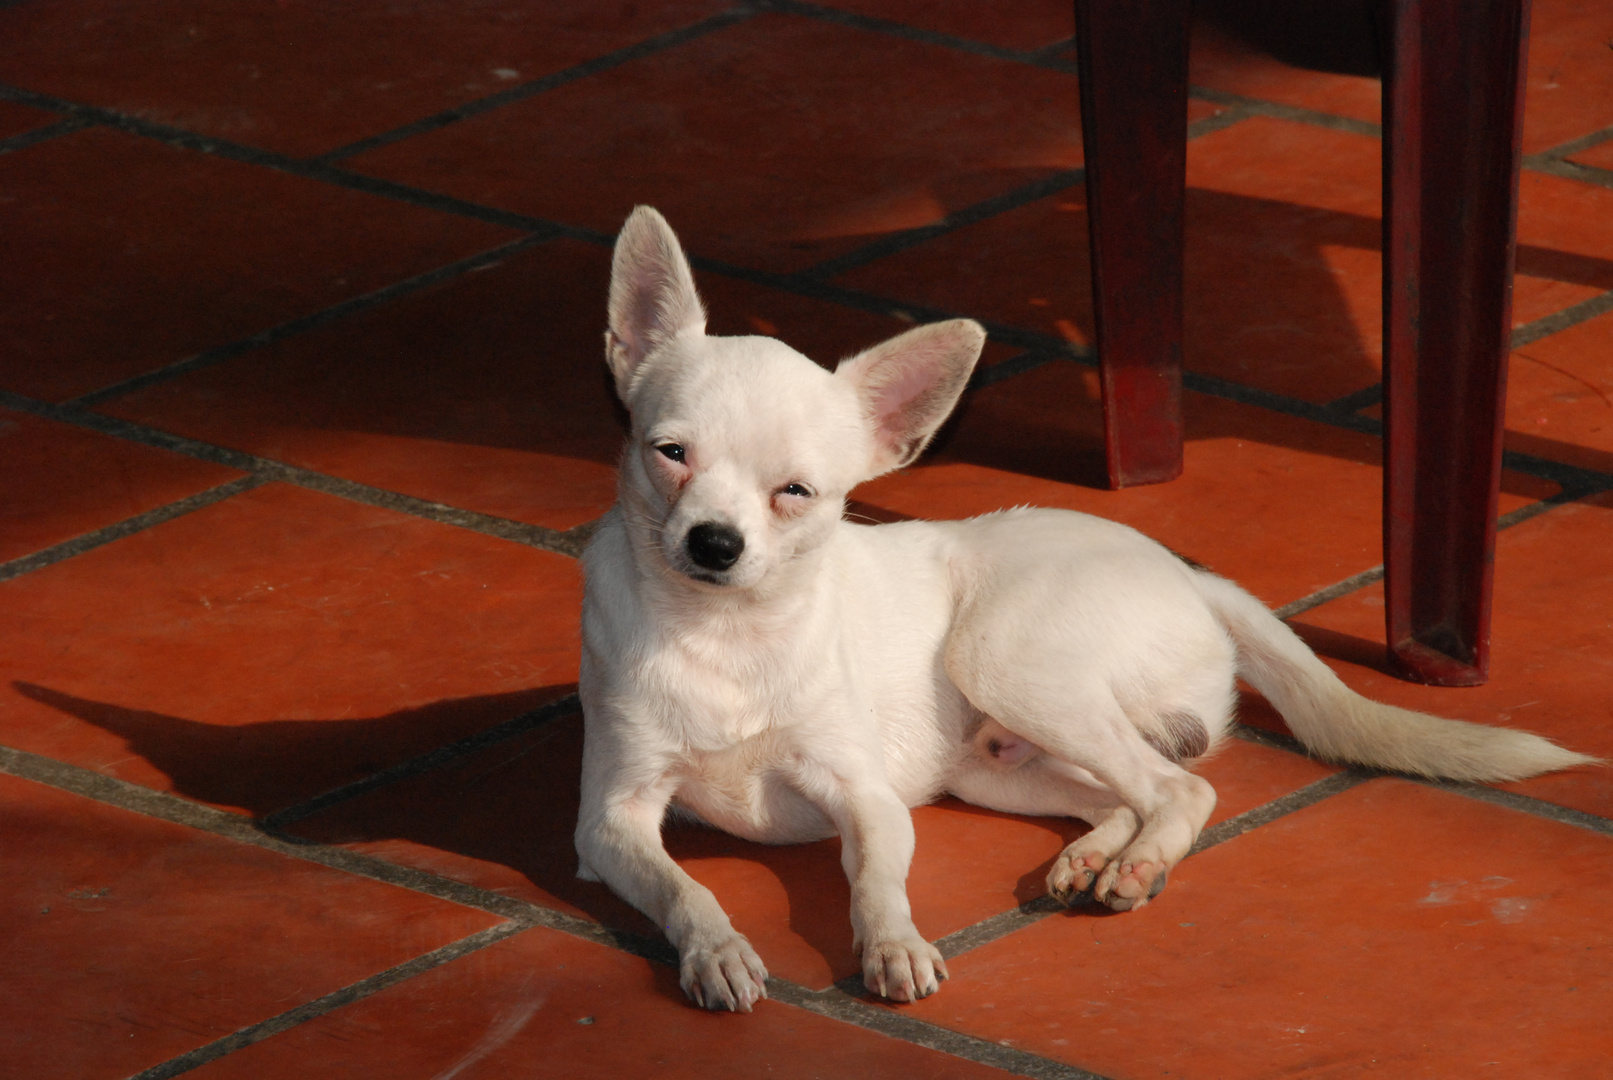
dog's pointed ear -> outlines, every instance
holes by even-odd
[[[955,406],[986,341],[985,330],[975,321],[960,319],[917,327],[839,364],[835,376],[853,383],[875,441],[869,476],[873,477],[913,462]]]
[[[660,213],[648,206],[637,206],[626,221],[615,243],[608,307],[606,355],[619,394],[625,400],[642,361],[654,349],[681,334],[703,335],[706,317],[694,285],[690,268],[675,234]]]

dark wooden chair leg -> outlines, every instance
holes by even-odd
[[[1409,678],[1440,685],[1475,685],[1486,680],[1505,381],[1509,339],[1528,0],[1390,0],[1390,61],[1385,90],[1385,299],[1386,428],[1385,529],[1387,632],[1392,661]]]
[[[1189,0],[1075,0],[1097,351],[1100,358],[1109,480],[1113,488],[1172,480],[1182,471],[1181,372],[1183,212],[1186,150],[1186,109]]]

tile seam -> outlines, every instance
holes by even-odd
[[[797,0],[756,0],[757,6],[765,10],[808,18],[818,21],[900,38],[904,40],[941,47],[968,54],[1011,62],[1068,75],[1075,75],[1077,70],[1075,63],[1042,54],[1042,50],[1023,51],[973,40],[939,31],[928,30],[896,21]]]
[[[53,404],[0,390],[0,407],[6,407],[236,469],[309,490],[510,541],[574,558],[580,553],[581,543],[569,532],[463,509],[376,487],[194,439],[67,404]]]
[[[429,896],[506,919],[502,925],[470,937],[477,940],[503,928],[503,937],[535,927],[553,930],[676,969],[677,955],[666,940],[618,929],[334,845],[290,837],[265,828],[251,818],[21,750],[0,746],[0,772],[75,794],[121,809]],[[896,1024],[869,1015],[876,1008],[830,991],[816,991],[773,976],[769,981],[770,994],[777,1000],[950,1054],[990,1064],[1006,1060],[1017,1063],[1010,1071],[1055,1080],[1103,1079],[1018,1050],[1000,1054],[989,1043],[911,1018],[898,1018]],[[330,998],[330,1005],[267,1032],[265,1037],[385,987],[377,984],[366,993],[338,999],[343,990],[281,1015],[292,1016]],[[138,1074],[134,1080],[149,1080],[177,1074],[205,1063],[198,1059],[175,1072]],[[1047,1060],[1047,1068],[1025,1073],[1025,1066]],[[249,1031],[282,1020],[276,1016],[245,1030]],[[921,1042],[902,1032],[923,1034]]]
[[[252,473],[162,505],[31,553],[0,564],[0,582],[8,581],[66,560],[161,524],[223,501],[268,482],[266,478]]]
[[[1524,155],[1524,161],[1536,160],[1545,161],[1567,158],[1575,154],[1594,147],[1613,138],[1613,124],[1535,153]]]
[[[5,138],[0,140],[0,155],[17,152],[27,148],[86,128],[93,125],[79,118],[68,118],[25,132]]]
[[[0,84],[0,96],[61,111],[104,114],[106,123],[178,146],[221,155],[421,206],[510,226],[533,233],[552,228],[556,234],[610,247],[615,237],[595,230],[507,212],[326,166],[312,166],[273,154],[156,125],[94,107],[78,105]],[[750,269],[715,259],[693,256],[689,261],[700,269],[812,299],[913,321],[931,321],[959,317],[952,312],[922,304],[903,303],[800,276],[800,272],[784,273]],[[1382,423],[1371,418],[1333,413],[1316,404],[1199,372],[1183,371],[1183,387],[1207,394],[1382,437]],[[1091,348],[1055,338],[1042,332],[992,320],[980,319],[993,340],[1027,349],[1047,347],[1084,363],[1095,363]],[[1556,480],[1555,472],[1585,469],[1514,453],[1510,468]],[[1613,474],[1596,474],[1608,483],[1613,484]]]
[[[296,1007],[243,1028],[133,1075],[129,1080],[168,1080],[365,998],[465,956],[484,949],[530,929],[530,925],[517,920],[509,920],[372,975]]]
[[[573,82],[684,44],[754,17],[761,10],[755,3],[741,3],[689,25],[673,29],[494,94],[483,97],[302,160],[316,164],[330,164],[400,142],[553,90]]]
[[[66,405],[87,408],[216,365],[338,321],[482,269],[498,265],[503,260],[553,238],[553,230],[541,230],[515,240],[392,283],[202,352],[102,387],[66,401]]]
[[[1345,769],[1262,804],[1202,831],[1185,859],[1325,800],[1376,777],[1376,773],[1354,769]],[[1070,909],[1051,897],[1044,895],[941,937],[934,944],[948,960],[1007,937],[1051,916]]]

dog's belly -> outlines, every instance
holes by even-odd
[[[674,796],[674,805],[711,826],[744,839],[771,844],[801,843],[835,835],[836,829],[827,817],[775,773],[732,771],[721,767],[713,768],[710,762],[695,763]]]

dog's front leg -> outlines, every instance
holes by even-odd
[[[681,987],[688,996],[703,1008],[750,1012],[756,1001],[766,997],[766,968],[746,938],[737,932],[709,889],[695,881],[665,852],[660,829],[674,786],[665,776],[652,784],[634,789],[620,783],[624,776],[604,776],[597,762],[585,764],[584,796],[575,840],[581,862],[580,877],[605,882],[615,893],[660,925],[679,954]]]
[[[847,780],[830,770],[808,769],[803,787],[833,821],[842,839],[842,863],[852,890],[851,914],[855,947],[860,951],[866,988],[896,1001],[913,1001],[936,992],[948,975],[942,954],[920,934],[912,920],[905,884],[916,842],[911,813],[882,776]]]

